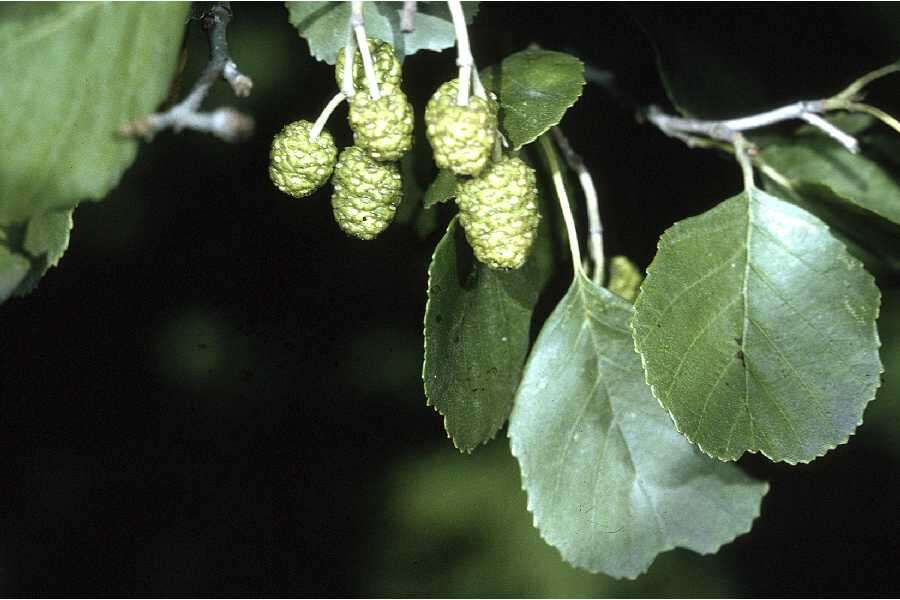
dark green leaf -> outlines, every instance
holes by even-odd
[[[579,273],[569,290],[545,324],[529,358],[510,420],[509,434],[513,453],[518,458],[531,512],[543,538],[559,549],[565,560],[581,568],[614,576],[633,578],[645,571],[659,553],[679,546],[708,554],[750,529],[768,485],[750,480],[738,468],[705,457],[678,434],[646,385],[628,325],[633,312],[630,303],[595,285]]]
[[[866,152],[866,146],[860,154],[852,154],[839,144],[823,134],[810,133],[785,139],[779,143],[767,145],[762,151],[762,159],[783,175],[797,188],[812,187],[824,187],[831,191],[836,201],[847,204],[859,211],[880,217],[896,225],[900,225],[900,182],[885,168]]]
[[[439,203],[443,203],[455,197],[457,180],[452,171],[446,169],[442,169],[427,190],[424,197],[424,204],[425,208],[430,208]]]
[[[455,45],[455,35],[449,10],[444,2],[422,2],[418,4],[414,32],[403,33],[400,27],[403,2],[372,1],[364,3],[363,12],[367,36],[390,42],[399,56],[411,55],[421,50],[439,51]],[[351,2],[340,1],[320,2],[305,2],[286,2],[290,21],[297,29],[300,35],[308,41],[311,54],[316,58],[329,64],[335,64],[338,52],[347,44],[348,24],[351,13]],[[462,2],[467,23],[471,23],[477,12],[477,2]]]
[[[503,60],[501,64],[485,69],[481,74],[484,86],[498,96],[501,108],[501,128],[514,150],[529,143],[560,122],[564,114],[580,97],[584,83],[584,66],[580,60],[568,54],[543,50],[526,50],[514,54]]]
[[[187,13],[187,3],[8,3],[0,7],[0,130],[0,223],[23,223],[33,216],[74,206],[83,199],[102,199],[117,182],[125,168],[133,161],[138,143],[116,137],[120,125],[153,111],[166,94],[175,67]]]
[[[808,462],[849,439],[878,386],[881,369],[875,320],[879,310],[879,294],[873,279],[832,235],[820,220],[804,210],[754,189],[728,200],[704,214],[674,225],[663,235],[635,306],[634,335],[652,391],[672,416],[678,429],[707,453],[724,460],[735,460],[746,451],[762,451],[769,459],[791,463]]]
[[[476,261],[465,239],[462,229],[454,219],[436,248],[429,270],[428,300],[425,317],[425,357],[423,377],[428,402],[444,416],[445,428],[458,449],[469,452],[495,435],[508,416],[528,350],[530,323],[535,305],[551,270],[550,244],[544,231],[539,237],[532,255],[521,269],[510,272],[494,271]]]
[[[847,247],[848,251],[865,265],[867,270],[877,276],[900,271],[900,245],[896,242],[900,235],[900,227],[879,219],[869,212],[856,209],[851,205],[842,201],[829,189],[824,186],[797,185],[789,189],[780,185],[767,176],[763,176],[762,182],[766,191],[775,196],[787,200],[820,218],[830,226],[834,236]],[[880,226],[874,226],[873,218],[878,219]]]

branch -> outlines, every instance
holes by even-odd
[[[669,136],[678,138],[690,145],[713,145],[712,140],[733,144],[740,133],[790,120],[803,120],[832,138],[854,154],[859,152],[859,143],[855,138],[824,119],[822,115],[834,111],[863,112],[875,117],[900,133],[900,121],[879,109],[859,101],[865,86],[886,76],[900,72],[900,61],[864,75],[830,98],[800,101],[768,111],[746,117],[722,120],[704,120],[684,118],[666,114],[657,107],[651,106],[640,115],[648,120]]]
[[[559,127],[553,127],[551,131],[555,141],[568,165],[577,175],[584,194],[588,219],[588,250],[594,266],[592,280],[598,285],[602,286],[605,272],[605,259],[603,241],[603,229],[599,211],[598,195],[592,177],[581,156],[574,151],[565,135]]]
[[[697,135],[732,144],[736,135],[740,133],[786,121],[800,119],[819,129],[840,143],[851,153],[857,153],[859,149],[859,141],[820,117],[827,112],[827,99],[820,100],[800,101],[765,112],[745,117],[722,120],[704,120],[679,117],[663,113],[658,107],[652,106],[645,111],[644,116],[666,134],[690,143],[692,137]]]
[[[236,96],[245,97],[250,94],[253,83],[249,77],[241,73],[229,54],[226,33],[232,14],[229,2],[215,2],[200,18],[203,29],[207,31],[210,50],[209,61],[187,97],[167,111],[160,113],[152,113],[120,127],[120,134],[131,137],[139,136],[149,141],[162,130],[170,128],[177,132],[187,128],[207,132],[229,142],[238,141],[253,132],[253,118],[229,107],[223,107],[211,112],[200,112],[199,108],[212,86],[220,77],[229,83]]]

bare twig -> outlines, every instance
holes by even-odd
[[[474,62],[469,41],[464,14],[460,0],[448,0],[448,7],[450,11],[454,26],[457,45],[457,65],[459,69],[457,105],[466,106],[468,102],[474,67]],[[484,91],[482,87],[480,96],[484,98]],[[477,87],[481,87],[480,80]]]
[[[354,29],[351,22],[348,26],[348,40],[343,50],[344,56],[344,67],[342,77],[341,89],[345,97],[352,98],[355,93],[353,77],[353,63],[355,59],[354,51],[355,45]]]
[[[836,111],[863,112],[876,118],[900,133],[900,121],[883,111],[860,101],[865,86],[888,75],[900,72],[900,61],[863,75],[840,92],[829,98],[800,101],[768,111],[746,117],[722,120],[704,120],[684,118],[666,114],[657,107],[650,107],[640,115],[651,122],[668,135],[682,140],[691,145],[714,145],[712,140],[734,145],[738,133],[790,120],[803,120],[832,138],[852,153],[859,153],[859,143],[855,138],[823,118],[824,114]]]
[[[415,19],[417,11],[417,4],[416,0],[405,0],[403,6],[401,18],[401,31],[405,33],[412,33],[415,29]]]
[[[851,136],[820,117],[826,110],[826,100],[800,101],[752,116],[722,120],[704,120],[685,118],[666,114],[657,107],[650,107],[643,115],[666,134],[686,141],[693,136],[700,136],[729,143],[733,142],[736,134],[790,120],[804,120],[833,138],[844,146],[849,152],[856,153],[859,149],[858,142]]]
[[[576,227],[560,166],[556,150],[547,135],[543,135],[538,138],[539,146],[545,157],[551,176],[560,206],[567,232],[568,242],[573,264],[573,269],[576,276],[580,272],[584,273],[578,241]]]
[[[229,2],[213,2],[211,6],[200,18],[203,29],[207,31],[210,49],[209,62],[186,98],[165,112],[150,114],[124,125],[120,129],[121,135],[142,137],[149,141],[160,131],[170,127],[177,132],[187,128],[207,132],[232,143],[249,135],[253,129],[253,118],[229,107],[220,108],[211,112],[199,112],[200,106],[214,83],[221,77],[229,83],[236,96],[245,97],[251,93],[252,80],[241,72],[229,54],[226,33],[232,14]]]
[[[381,96],[366,33],[364,23],[363,0],[352,0],[351,26],[355,34],[358,48],[361,55],[363,65],[370,96],[373,100],[378,100]]]
[[[312,140],[316,139],[323,129],[329,118],[335,109],[347,97],[341,92],[339,92],[331,99],[317,119],[310,131],[309,136]]]
[[[598,195],[592,177],[581,156],[574,151],[565,135],[559,127],[554,127],[551,131],[555,141],[568,165],[577,175],[585,197],[586,210],[588,218],[588,251],[593,264],[592,280],[597,284],[602,286],[605,272],[605,260],[603,238],[603,229],[600,217]]]

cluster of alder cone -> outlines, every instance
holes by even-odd
[[[288,124],[274,139],[271,151],[270,176],[277,188],[299,199],[314,193],[331,177],[334,189],[332,205],[336,222],[348,234],[368,241],[382,232],[391,222],[402,199],[402,180],[397,161],[410,150],[413,140],[413,109],[402,89],[402,69],[390,43],[369,37],[367,43],[375,78],[368,78],[360,50],[340,52],[336,66],[336,81],[343,88],[315,123],[303,120]],[[504,141],[498,130],[498,103],[477,82],[471,95],[461,92],[458,78],[442,84],[428,101],[425,111],[426,132],[437,166],[459,177],[456,200],[460,213],[460,222],[478,260],[497,270],[517,269],[525,263],[536,235],[539,219],[535,172],[518,157],[503,151]],[[355,144],[342,150],[339,155],[332,136],[323,127],[335,104],[349,97],[349,121]]]

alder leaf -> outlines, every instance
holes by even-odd
[[[864,144],[861,154],[852,154],[834,140],[820,133],[808,132],[767,145],[761,152],[762,159],[786,177],[800,193],[805,188],[823,187],[830,191],[838,203],[842,203],[871,216],[875,215],[896,225],[900,225],[900,181],[870,154],[870,148]],[[896,144],[893,149],[895,153],[899,148]]]
[[[363,4],[363,13],[367,35],[390,43],[400,57],[414,54],[421,50],[439,51],[455,45],[455,34],[449,10],[445,2],[421,2],[417,4],[415,31],[408,33],[402,32],[400,28],[403,2],[398,1],[370,1]],[[305,2],[294,1],[285,3],[289,13],[289,20],[297,29],[300,36],[306,39],[310,47],[310,52],[316,59],[335,65],[338,52],[347,44],[348,24],[351,13],[351,1]],[[478,11],[478,2],[467,1],[462,3],[467,23],[471,23]]]
[[[580,98],[584,84],[584,65],[580,60],[568,54],[545,50],[529,49],[510,55],[499,64],[488,68],[480,73],[485,88],[497,94],[500,104],[500,126],[514,150],[533,141],[561,121],[564,114]]]
[[[448,169],[440,169],[435,179],[426,191],[424,198],[424,208],[430,208],[439,203],[443,203],[455,197],[456,193],[457,177]]]
[[[735,460],[746,451],[760,451],[774,461],[808,462],[846,441],[860,423],[865,406],[875,396],[881,370],[876,322],[881,297],[872,277],[816,216],[754,188],[701,215],[673,225],[660,239],[658,252],[648,271],[635,305],[634,338],[655,396],[672,415],[677,429],[704,451],[723,460]]]
[[[22,296],[31,292],[38,284],[42,276],[52,267],[56,266],[68,247],[73,221],[72,215],[75,209],[51,211],[31,218],[25,230],[22,242],[21,254],[31,257],[31,267],[27,275],[15,290],[15,295]]]
[[[0,145],[4,150],[0,155],[0,224],[22,224],[35,215],[73,207],[83,199],[101,200],[115,185],[136,154],[137,142],[116,136],[120,125],[153,111],[166,95],[176,63],[188,11],[188,3],[10,3],[0,5],[0,107]]]
[[[616,577],[633,578],[646,571],[657,555],[678,546],[709,554],[751,528],[768,484],[750,479],[736,467],[707,458],[677,433],[646,385],[628,324],[634,310],[628,302],[596,285],[579,273],[543,328],[529,358],[510,419],[509,435],[512,451],[520,463],[523,484],[536,527],[547,542],[558,548],[566,561],[578,567]]]
[[[436,248],[429,270],[428,297],[425,316],[425,358],[422,375],[428,403],[443,415],[445,428],[454,445],[466,453],[492,438],[507,419],[529,347],[530,322],[540,292],[550,274],[552,257],[548,235],[542,231],[530,258],[522,268],[509,272],[494,271],[478,262],[474,257],[458,221],[454,219]]]

